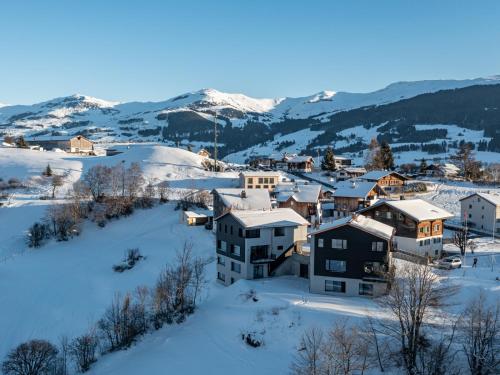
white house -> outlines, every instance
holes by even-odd
[[[466,222],[468,227],[491,233],[494,231],[496,234],[500,234],[500,194],[482,193],[475,193],[460,200],[461,206],[461,214],[462,222]]]

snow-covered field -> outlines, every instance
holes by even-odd
[[[0,178],[17,177],[27,182],[29,189],[16,191],[8,207],[0,207],[0,359],[17,344],[30,339],[41,338],[57,342],[61,335],[72,337],[83,332],[98,320],[116,293],[133,292],[138,285],[152,286],[162,268],[171,261],[186,241],[192,242],[195,254],[210,257],[214,256],[214,235],[202,227],[188,227],[180,222],[179,211],[170,203],[147,210],[138,210],[129,217],[111,221],[102,229],[90,221],[85,224],[81,235],[66,242],[53,241],[36,250],[27,248],[24,239],[26,228],[43,216],[50,201],[38,200],[39,195],[47,194],[48,188],[39,175],[49,162],[54,171],[67,175],[65,185],[57,193],[58,199],[62,199],[67,188],[92,165],[140,162],[147,178],[157,182],[168,181],[174,189],[207,189],[237,186],[236,173],[212,173],[201,169],[201,157],[187,151],[151,144],[115,146],[124,153],[109,157],[79,157],[59,153],[0,148]],[[374,299],[330,297],[309,294],[307,280],[291,277],[251,281],[240,281],[227,288],[215,283],[215,266],[213,262],[208,266],[209,286],[199,309],[182,324],[167,326],[143,337],[129,349],[102,356],[92,368],[90,374],[209,374],[231,373],[244,374],[265,373],[286,374],[304,328],[315,326],[328,328],[333,322],[346,318],[353,323],[360,322],[366,315],[379,316],[385,312]],[[478,239],[480,260],[477,270],[469,267],[444,273],[453,282],[463,286],[456,300],[463,301],[477,294],[480,289],[485,290],[490,299],[500,298],[500,283],[494,279],[500,275],[500,263],[493,263],[487,255],[500,253],[500,241],[491,244],[491,239]],[[458,198],[479,188],[464,183],[448,184],[432,181],[433,189],[422,197],[457,214]],[[126,249],[137,247],[146,258],[130,271],[114,273],[111,265],[121,262]],[[241,340],[242,332],[255,332],[265,342],[261,348],[251,348]],[[251,289],[255,290],[258,302],[246,297]]]

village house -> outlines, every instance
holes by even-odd
[[[269,192],[264,189],[253,189],[247,190],[236,188],[217,188],[211,192],[213,196],[214,217],[218,217],[230,210],[271,210],[271,202]]]
[[[396,250],[420,256],[431,257],[439,257],[443,247],[442,241],[444,225],[444,221],[453,217],[453,215],[445,210],[440,208],[420,199],[413,199],[409,200],[381,200],[367,208],[360,211],[363,215],[391,226],[395,228],[394,246]]]
[[[347,157],[339,156],[334,156],[335,164],[336,169],[339,169],[348,168],[352,166],[352,159]],[[366,169],[365,172],[366,174]]]
[[[347,167],[339,169],[333,173],[337,181],[343,181],[351,179],[355,179],[367,173],[366,169],[363,167]]]
[[[312,157],[310,156],[304,156],[292,155],[294,156],[289,156],[285,157],[285,160],[287,164],[288,171],[305,172],[312,172],[313,167],[314,165],[314,161]]]
[[[37,146],[46,150],[60,149],[66,152],[70,153],[85,154],[89,155],[94,153],[94,145],[92,141],[80,135],[76,135],[74,136],[62,136],[40,137],[26,138],[25,141],[28,146]]]
[[[387,293],[387,274],[391,266],[392,241],[394,228],[390,226],[364,216],[355,214],[322,226],[317,230],[311,233],[310,250],[310,291],[316,293],[353,296],[377,296]]]
[[[349,180],[341,181],[334,185],[335,189],[332,195],[334,203],[333,216],[335,218],[341,218],[349,215],[352,213],[364,208],[368,207],[378,200],[380,196],[384,196],[385,193],[376,182],[371,181]]]
[[[285,208],[269,210],[236,210],[228,211],[216,219],[217,280],[225,285],[229,285],[240,279],[258,279],[272,276],[279,266],[295,252],[301,253],[302,244],[307,241],[307,227],[309,223],[292,209]]]
[[[424,174],[429,177],[448,178],[455,178],[459,175],[460,169],[453,164],[449,163],[445,163],[443,164],[431,164],[425,169]]]
[[[321,220],[320,200],[321,196],[321,185],[317,184],[282,183],[279,183],[276,187],[273,193],[275,197],[278,207],[283,208],[291,208],[311,223],[319,223]]]
[[[245,171],[240,173],[239,178],[241,188],[246,190],[253,189],[265,189],[270,190],[274,189],[276,185],[280,182],[280,172],[254,171]]]
[[[475,193],[460,199],[461,209],[461,216],[463,225],[486,232],[500,234],[500,194],[482,193]]]
[[[182,211],[183,221],[189,226],[195,226],[200,225],[211,224],[213,220],[213,210],[194,210]]]
[[[377,170],[373,170],[359,177],[359,179],[372,182],[376,182],[385,192],[390,193],[399,193],[403,192],[403,185],[407,182],[408,178],[396,172],[392,171]]]

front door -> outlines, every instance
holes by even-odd
[[[308,278],[308,268],[309,268],[307,264],[300,264],[300,277],[304,278]]]
[[[263,278],[264,276],[264,269],[263,265],[254,265],[254,269],[253,267],[254,273],[253,278],[256,279]]]

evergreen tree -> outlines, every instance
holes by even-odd
[[[336,170],[334,153],[332,148],[329,146],[326,151],[321,163],[321,169],[324,170],[330,171],[334,171]]]
[[[379,150],[382,169],[389,170],[395,169],[394,168],[394,160],[391,148],[389,144],[385,141],[383,141]]]
[[[53,173],[51,168],[49,163],[43,173],[43,175],[48,177],[52,176]]]
[[[420,173],[424,173],[425,172],[427,168],[427,164],[425,158],[422,158],[420,164],[420,168],[419,166]]]
[[[365,159],[365,168],[368,170],[372,170],[381,169],[383,168],[381,159],[380,158],[380,146],[376,139],[374,138],[373,138],[370,143],[368,147],[368,152]]]

